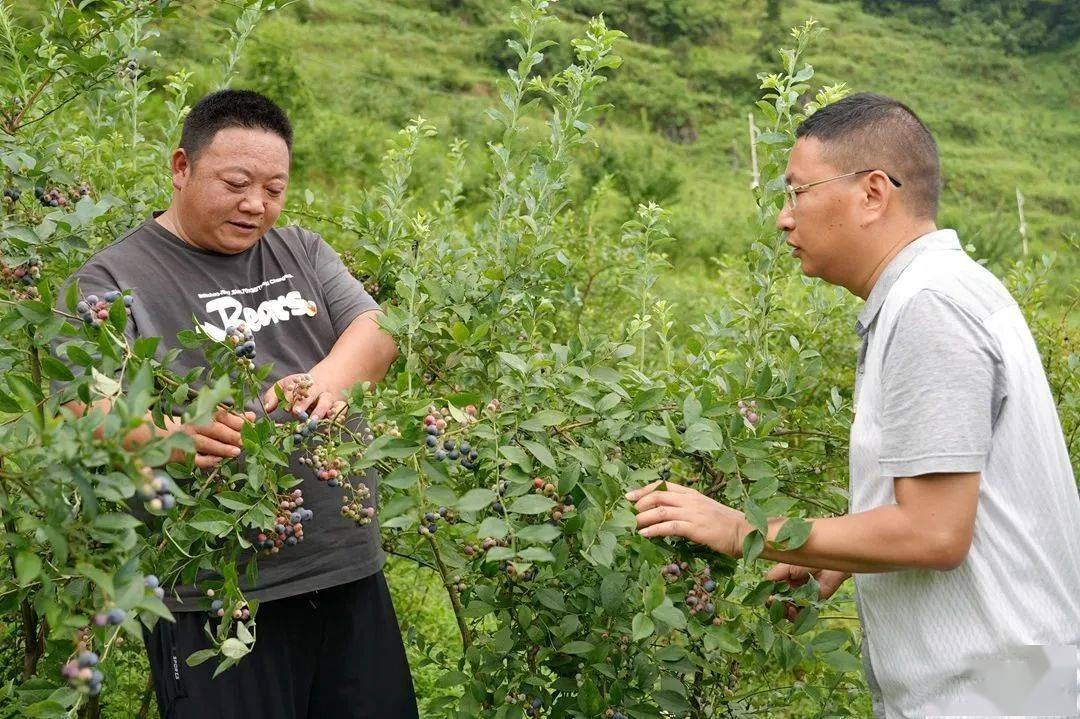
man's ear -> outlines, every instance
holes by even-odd
[[[177,148],[172,154],[171,161],[171,165],[173,177],[173,185],[176,190],[182,190],[190,178],[193,168],[192,164],[188,155],[184,148]]]
[[[863,192],[862,207],[867,224],[880,218],[886,211],[889,205],[894,199],[892,193],[894,188],[886,174],[881,171],[874,171],[867,174],[861,184]]]

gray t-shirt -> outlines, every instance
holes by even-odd
[[[190,245],[166,230],[153,217],[93,255],[76,274],[81,296],[130,289],[136,297],[127,331],[129,338],[161,336],[158,354],[178,346],[177,332],[193,328],[193,316],[212,336],[221,337],[226,326],[244,321],[255,333],[258,364],[274,364],[266,386],[289,374],[307,371],[328,355],[338,338],[356,317],[379,306],[349,273],[336,252],[317,234],[295,226],[273,228],[250,249],[235,255],[220,254]],[[342,490],[317,481],[296,452],[290,459],[289,472],[301,479],[306,505],[315,515],[305,526],[305,540],[272,556],[258,556],[258,585],[246,595],[264,602],[347,583],[377,573],[385,563],[376,521],[362,528],[340,515]],[[203,608],[190,599],[202,595],[190,587],[176,587],[182,605],[168,592],[165,603],[176,612]],[[183,350],[173,368],[181,374],[206,363],[201,350]],[[377,498],[376,474],[372,471],[363,479]],[[274,417],[283,420],[289,417],[278,409]],[[66,297],[66,287],[57,296]]]

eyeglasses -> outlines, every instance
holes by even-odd
[[[864,169],[857,171],[847,173],[821,180],[796,186],[785,185],[784,189],[785,197],[785,206],[789,206],[793,208],[797,206],[797,194],[815,186],[836,180],[870,172],[879,171],[874,169]],[[894,186],[898,188],[902,186],[902,183],[887,173],[885,173],[887,177]]]

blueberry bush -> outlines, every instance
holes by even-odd
[[[228,671],[255,643],[258,605],[241,590],[263,562],[321,530],[303,495],[324,487],[341,493],[341,514],[362,526],[378,519],[387,551],[438,577],[458,633],[453,647],[417,634],[413,668],[438,676],[421,700],[425,717],[572,717],[851,716],[866,711],[851,617],[832,617],[814,582],[792,591],[762,580],[765,518],[788,516],[779,544],[797,548],[809,533],[804,518],[845,512],[848,359],[834,340],[845,332],[833,290],[795,277],[774,224],[782,199],[782,171],[800,119],[846,92],[842,84],[815,89],[805,52],[821,29],[810,21],[795,29],[775,71],[760,75],[756,239],[747,255],[722,269],[737,282],[721,312],[687,321],[655,291],[670,237],[663,208],[646,203],[614,227],[606,218],[608,178],[575,193],[578,164],[605,107],[596,104],[597,88],[619,69],[619,33],[595,18],[566,51],[572,62],[539,74],[554,20],[548,0],[521,0],[513,10],[512,65],[490,110],[482,189],[466,202],[467,149],[460,140],[445,144],[447,175],[440,192],[414,185],[413,164],[422,146],[440,142],[436,126],[418,117],[398,134],[382,159],[382,179],[344,212],[324,212],[312,193],[294,193],[289,218],[321,228],[386,311],[381,322],[403,353],[383,383],[353,388],[348,416],[278,423],[264,414],[244,424],[244,455],[208,471],[194,469],[187,436],[162,433],[144,445],[126,446],[124,436],[146,423],[206,422],[214,413],[258,401],[270,372],[248,327],[234,325],[221,337],[184,331],[177,341],[206,352],[205,366],[183,376],[169,368],[178,353],[152,337],[130,341],[124,331],[136,293],[85,296],[63,282],[91,253],[169,201],[163,169],[190,99],[190,74],[147,75],[148,42],[175,12],[167,2],[98,1],[80,6],[58,2],[47,17],[22,16],[0,1],[0,47],[11,70],[0,77],[0,258],[0,511],[3,527],[0,621],[17,640],[18,657],[5,653],[0,715],[42,717],[100,716],[117,675],[131,670],[120,646],[141,643],[140,625],[171,619],[162,597],[198,577],[213,648],[186,658]],[[638,536],[625,492],[658,478],[693,486],[745,512],[755,527],[739,560]],[[1048,325],[1039,340],[1057,342],[1050,368],[1062,396],[1075,398],[1075,359],[1065,334]],[[271,3],[248,4],[235,29],[219,83],[229,85],[246,38]],[[1012,284],[1036,292],[1051,263],[1016,266]],[[372,467],[381,474],[379,505],[358,478]],[[293,451],[311,472],[306,480],[287,471]],[[774,594],[805,608],[792,624]],[[95,407],[80,415],[67,407],[72,400]]]

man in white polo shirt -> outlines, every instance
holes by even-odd
[[[796,551],[765,550],[762,557],[780,562],[767,577],[798,586],[814,576],[826,598],[854,574],[858,607],[864,630],[863,661],[877,717],[890,719],[956,716],[1078,716],[1077,677],[1080,642],[1080,501],[1061,426],[1038,352],[1020,309],[1003,285],[963,251],[955,231],[935,227],[940,183],[937,147],[928,129],[910,109],[890,98],[863,92],[817,111],[800,126],[787,170],[787,202],[778,220],[805,274],[844,287],[866,301],[855,327],[861,338],[850,444],[850,514],[815,520],[806,544]],[[636,505],[640,530],[645,536],[680,536],[738,556],[750,527],[741,513],[695,491],[668,483],[667,492],[650,485],[627,495]],[[769,520],[772,539],[785,519]]]

